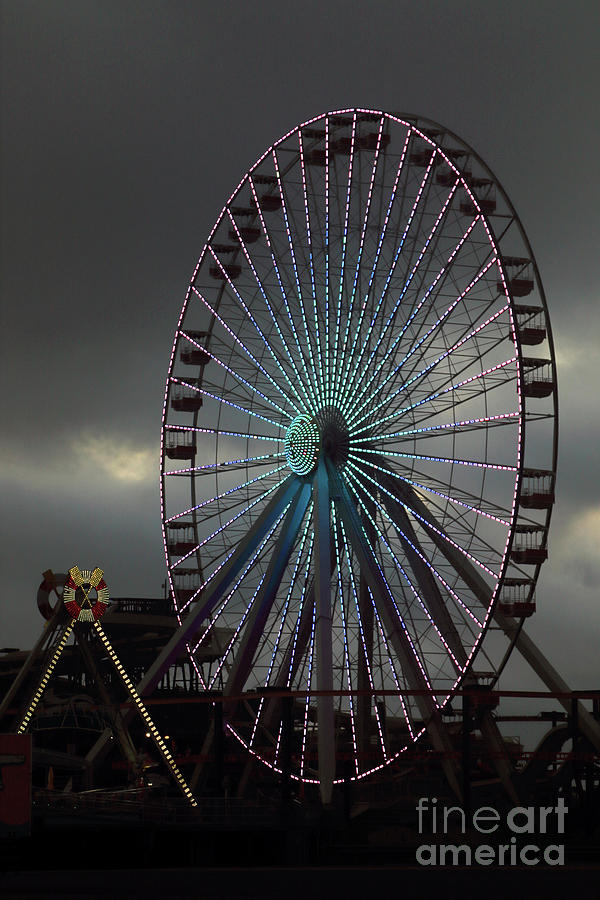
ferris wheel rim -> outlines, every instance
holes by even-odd
[[[164,500],[166,473],[165,450],[165,441],[168,430],[168,417],[169,413],[168,406],[170,392],[174,383],[172,375],[175,363],[176,352],[181,340],[182,334],[182,325],[184,321],[188,305],[195,297],[193,284],[207,255],[210,251],[211,243],[218,230],[220,225],[227,216],[229,214],[234,225],[233,218],[230,213],[230,209],[231,205],[240,192],[247,180],[251,180],[251,176],[271,155],[276,159],[276,149],[281,146],[292,136],[297,134],[300,135],[303,129],[314,125],[322,120],[326,122],[331,118],[348,114],[352,114],[355,118],[356,123],[356,116],[363,114],[381,117],[381,121],[380,132],[386,118],[402,126],[406,126],[408,130],[407,144],[410,136],[414,133],[418,134],[425,142],[430,144],[433,148],[433,155],[441,150],[428,136],[413,125],[408,118],[405,120],[384,112],[364,109],[345,109],[322,114],[306,121],[293,129],[273,144],[257,161],[248,171],[232,193],[219,216],[203,250],[199,261],[194,273],[179,320],[169,368],[169,372],[167,380],[167,389],[165,395],[165,402],[163,410],[163,426],[161,446],[161,501],[163,512],[163,535],[167,560],[170,560],[168,546],[167,527],[174,522],[174,519],[168,517],[166,513],[165,500]],[[498,576],[494,589],[492,600],[488,608],[486,616],[478,638],[475,642],[468,660],[459,674],[455,683],[448,697],[452,692],[461,682],[465,675],[470,661],[479,648],[486,632],[487,624],[492,613],[497,596],[504,577],[504,573],[508,563],[508,557],[514,534],[514,527],[516,522],[517,516],[520,488],[519,487],[522,476],[523,466],[523,460],[520,456],[520,444],[516,454],[519,458],[515,487],[513,507],[511,513],[511,520],[512,526],[510,530],[510,535],[505,548],[502,560],[502,569]],[[466,189],[479,212],[480,219],[485,220],[485,216],[478,204],[476,196],[470,191],[468,186],[463,179],[462,186]],[[181,565],[181,559],[172,566],[169,561],[169,577],[171,584],[173,595],[176,596],[176,590],[173,580],[172,575],[174,568]],[[190,477],[192,497],[192,507],[196,505],[196,474]],[[198,416],[196,411],[193,415],[193,424],[187,427],[190,432],[201,433],[196,424]],[[512,313],[512,307],[514,300],[505,285],[505,293]],[[444,157],[448,166],[456,172],[457,176],[460,176],[459,171],[448,157]],[[523,377],[522,365],[519,365],[519,371],[516,376],[517,380]],[[488,231],[491,246],[495,246],[492,233]],[[217,315],[213,309],[214,314],[210,324],[214,324]],[[219,422],[220,420],[221,412],[225,404],[221,403],[219,410]],[[253,189],[254,198],[257,202],[257,210],[259,206],[257,196]],[[461,464],[461,461],[453,459],[451,464]],[[520,362],[521,354],[517,353],[516,359]],[[524,416],[524,411],[520,406],[519,410],[520,414]],[[431,528],[431,523],[423,522],[425,526]],[[213,253],[214,260],[220,265],[216,255]],[[535,266],[540,289],[539,275]],[[232,336],[239,340],[239,336],[235,336],[232,331]],[[545,300],[542,292],[542,297],[545,309]],[[280,176],[278,172],[278,180],[281,186]],[[186,512],[181,512],[178,516],[183,516]],[[300,411],[296,409],[297,414],[302,415]],[[306,397],[306,388],[301,388],[305,393]],[[360,777],[370,773],[364,772]],[[499,258],[500,254],[498,250],[496,254]],[[282,466],[281,469],[285,475],[285,471]],[[494,184],[499,184],[496,179]],[[299,361],[297,366],[301,367]],[[519,227],[522,227],[519,221]],[[490,372],[494,371],[493,367]],[[443,461],[441,457],[439,461]],[[178,615],[180,611],[178,607]]]

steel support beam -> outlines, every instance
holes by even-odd
[[[526,633],[518,620],[497,610],[493,613],[495,620],[510,639],[515,641],[515,645],[524,658],[550,691],[557,694],[571,694],[571,689],[530,637]],[[591,713],[578,700],[577,705],[577,716],[579,732],[587,738],[598,751],[600,751],[600,723],[596,721]],[[571,698],[566,696],[557,698],[566,711],[571,715],[573,711]]]
[[[333,466],[329,464],[328,468],[333,495],[346,531],[379,611],[409,687],[424,692],[415,699],[434,748],[441,753],[443,767],[450,786],[461,800],[462,794],[451,743],[443,724],[440,711],[428,690],[427,683],[417,661],[396,609],[387,584],[367,539],[356,509],[345,484]]]
[[[232,664],[229,669],[224,695],[229,696],[238,694],[242,691],[254,659],[256,650],[264,629],[286,567],[311,498],[311,485],[307,481],[291,502],[281,527],[279,537],[272,551],[269,565],[262,584],[254,601]]]
[[[424,526],[436,545],[454,567],[485,608],[489,608],[493,591],[472,563],[437,533],[443,530],[433,514],[410,486],[396,477],[394,481],[401,485],[402,501],[421,516],[431,527]],[[494,612],[494,620],[515,645],[524,658],[550,691],[557,693],[571,693],[571,689],[545,656],[522,628],[520,621],[501,612],[496,604]],[[581,733],[600,751],[600,725],[582,704],[578,703],[578,714]],[[560,699],[562,706],[571,713],[570,699]],[[386,461],[377,457],[378,464],[384,465]]]
[[[451,660],[457,672],[462,671],[467,662],[468,656],[454,622],[451,617],[432,572],[422,559],[426,556],[421,546],[417,535],[402,503],[396,494],[394,480],[384,475],[382,487],[394,494],[394,499],[384,492],[381,499],[396,529],[404,551],[416,579],[420,595],[451,652]]]
[[[317,690],[322,691],[333,691],[332,636],[331,581],[330,573],[331,543],[330,500],[329,480],[325,460],[321,455],[313,482],[315,541],[315,593],[316,613],[315,632],[317,675]],[[317,702],[318,744],[318,767],[321,799],[324,805],[329,805],[331,801],[335,771],[335,729],[333,695],[318,695]]]

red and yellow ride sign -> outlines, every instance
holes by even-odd
[[[97,567],[93,571],[87,570],[80,571],[79,566],[74,566],[69,571],[63,590],[63,602],[68,612],[74,620],[82,622],[93,622],[99,620],[105,612],[109,603],[109,593],[103,577],[103,571]],[[94,592],[95,598],[91,597]]]

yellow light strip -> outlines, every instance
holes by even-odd
[[[67,643],[69,637],[73,629],[73,622],[71,619],[65,627],[62,636],[50,661],[42,677],[28,709],[23,719],[17,729],[17,734],[25,733],[35,710],[44,692],[53,671]]]
[[[73,566],[69,571],[69,573],[72,578],[74,582],[77,586],[81,586],[84,580],[80,570],[78,566]]]
[[[96,567],[91,574],[89,580],[92,587],[96,588],[102,579],[103,575],[103,570]]]
[[[193,807],[198,806],[197,802],[177,766],[158,730],[154,724],[142,700],[122,665],[99,622],[95,621],[94,626],[123,682],[130,694],[147,726],[157,748],[174,776],[181,791]]]

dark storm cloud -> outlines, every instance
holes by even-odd
[[[570,612],[570,626],[587,647],[595,574],[591,544],[575,529],[585,511],[588,531],[599,537],[597,455],[600,438],[597,393],[598,374],[597,179],[591,160],[598,145],[596,54],[599,19],[597,3],[529,2],[377,2],[353,4],[336,0],[210,4],[198,2],[17,2],[3,4],[2,326],[4,503],[2,642],[29,643],[40,625],[33,604],[40,571],[78,563],[105,565],[115,594],[158,593],[163,579],[156,460],[165,376],[174,330],[190,273],[220,208],[245,171],[273,140],[302,120],[325,110],[350,105],[419,113],[446,124],[474,146],[500,178],[520,214],[534,248],[546,288],[559,357],[562,421],[559,496],[551,537],[552,556],[539,584],[548,599],[536,627],[550,646],[564,612],[560,599],[568,583],[581,600]],[[564,666],[579,678],[590,672],[591,652]],[[582,578],[564,580],[573,561]]]

